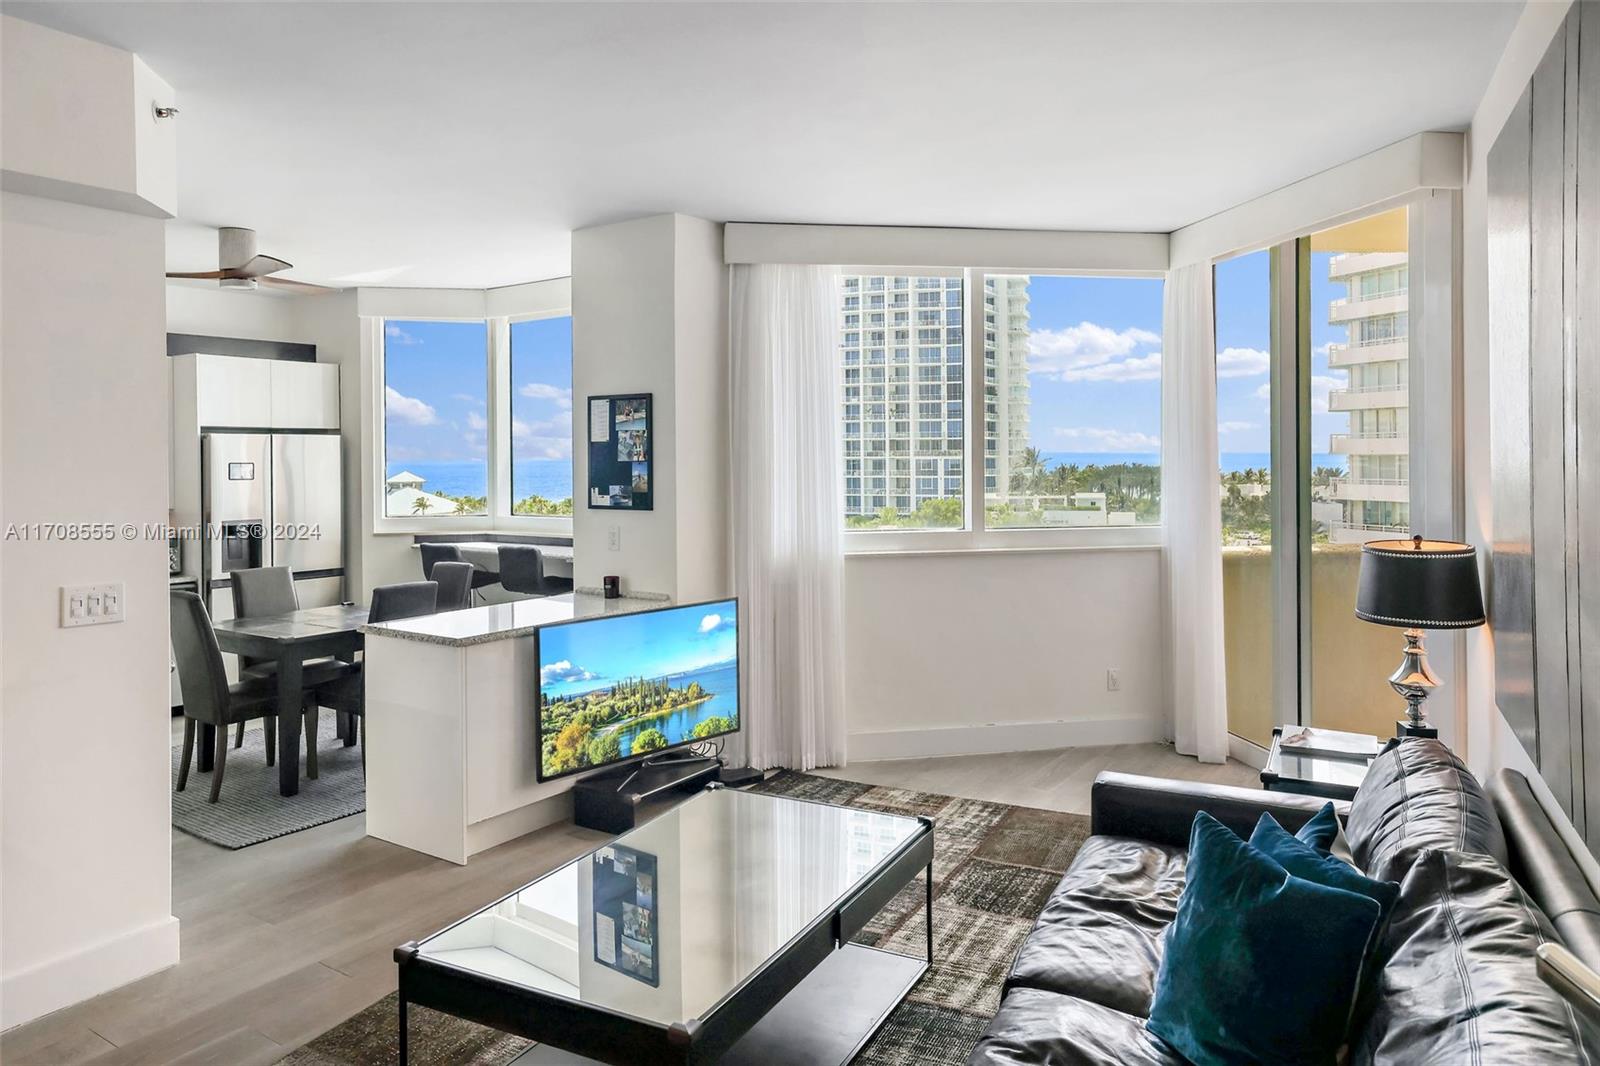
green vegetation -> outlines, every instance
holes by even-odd
[[[551,700],[541,695],[541,730],[544,739],[542,757],[547,773],[560,773],[620,758],[620,728],[629,724],[681,710],[708,701],[714,696],[696,681],[676,690],[663,679],[637,679],[620,682],[611,688]],[[658,729],[649,728],[634,736],[630,752],[648,751],[667,746],[667,739]],[[729,721],[722,718],[712,718],[707,721]]]
[[[655,728],[650,728],[642,731],[636,735],[631,746],[631,752],[640,753],[662,749],[668,745],[665,735]]]
[[[693,739],[704,739],[732,731],[734,727],[733,719],[723,716],[712,716],[697,724],[692,731],[691,735]]]
[[[1039,449],[1028,447],[1019,454],[1013,469],[1008,495],[1053,498],[1047,509],[1055,511],[1075,509],[1064,500],[1077,492],[1105,492],[1108,510],[1132,512],[1138,525],[1160,521],[1160,467],[1158,463],[1060,464],[1050,469]],[[858,530],[901,528],[959,528],[964,524],[963,501],[957,498],[924,499],[913,513],[901,515],[892,507],[884,507],[875,515],[858,515],[847,518],[847,529]],[[1044,525],[1044,505],[1027,508],[1005,503],[985,506],[985,524],[991,528]]]
[[[552,516],[571,516],[573,512],[573,499],[569,497],[561,500],[551,500],[538,495],[531,495],[514,503],[512,509],[513,515]]]

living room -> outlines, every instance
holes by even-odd
[[[1505,1010],[1477,1017],[1478,1062],[1592,1054],[1600,807],[1588,525],[1595,238],[1594,3],[1519,4],[7,4],[3,25],[4,315],[4,851],[0,858],[0,1050],[14,1062],[792,1062],[1325,1061],[1344,1043],[1359,1061],[1463,1061],[1464,998],[1493,985]],[[1263,812],[1383,886],[1357,967],[1270,1001],[1258,978],[1223,996],[1185,982],[1171,942],[1200,898],[1201,811],[1238,836],[1202,842],[1308,878],[1253,833]],[[1525,907],[1507,963],[1466,935],[1462,990],[1424,1005],[1431,927],[1405,908],[1442,883],[1477,896],[1483,916]],[[1279,913],[1265,904],[1190,942],[1192,966],[1264,965],[1220,950]],[[1117,938],[1091,903],[1124,884],[1161,919]],[[1240,998],[1305,1035],[1228,1044]],[[1465,826],[1398,829],[1387,819],[1434,804],[1465,810]],[[1293,750],[1306,727],[1357,750],[1328,758]],[[245,610],[253,582],[281,582],[282,610]],[[225,514],[222,493],[255,480],[267,501]],[[1316,1000],[1344,1004],[1332,1035],[1305,1015]],[[320,506],[309,543],[292,530],[291,506]]]

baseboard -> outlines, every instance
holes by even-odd
[[[848,758],[854,762],[1001,753],[1071,747],[1099,746],[1156,742],[1162,740],[1163,724],[1158,718],[1113,718],[1020,723],[1008,723],[851,733],[848,740]]]
[[[1259,770],[1265,767],[1270,751],[1253,742],[1230,733],[1228,737],[1228,757]]]
[[[571,789],[559,793],[491,818],[473,823],[466,827],[466,857],[470,857],[558,822],[570,821],[573,815],[573,798]]]
[[[0,1029],[7,1029],[93,997],[179,963],[179,920],[169,915],[156,922],[79,951],[0,978]]]

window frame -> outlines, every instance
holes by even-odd
[[[514,287],[471,294],[482,301],[483,314],[438,314],[428,299],[434,290],[416,290],[420,314],[385,306],[394,313],[361,316],[364,362],[371,369],[369,445],[371,449],[369,498],[372,508],[371,530],[374,534],[461,533],[514,533],[571,539],[574,520],[569,516],[520,516],[511,514],[511,366],[510,325],[515,322],[572,315],[569,277]],[[383,497],[387,462],[386,364],[385,327],[389,322],[431,322],[485,322],[487,334],[485,358],[487,513],[480,515],[430,515],[390,516],[385,513]],[[574,507],[578,496],[574,479]]]
[[[1039,528],[1015,527],[988,529],[985,524],[984,459],[984,418],[973,419],[973,402],[982,403],[984,345],[972,341],[984,335],[984,304],[981,298],[987,277],[1024,275],[1099,278],[1145,278],[1166,281],[1165,270],[972,266],[961,268],[939,268],[869,265],[841,267],[842,275],[906,275],[918,277],[961,277],[964,309],[963,362],[962,472],[964,527],[958,528],[844,530],[841,537],[845,555],[1072,550],[1077,549],[1159,549],[1162,541],[1162,523],[1128,526]],[[838,498],[844,499],[844,485],[841,481]],[[842,413],[839,417],[842,456]]]

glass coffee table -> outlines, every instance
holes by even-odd
[[[400,1063],[408,1062],[406,1008],[419,1004],[540,1042],[517,1061],[524,1064],[609,1063],[624,1066],[658,1063],[820,1066],[849,1062],[927,969],[932,959],[932,820],[847,808],[781,796],[745,793],[713,785],[671,810],[422,940],[398,947]],[[926,958],[911,957],[849,942],[875,914],[926,870]]]

